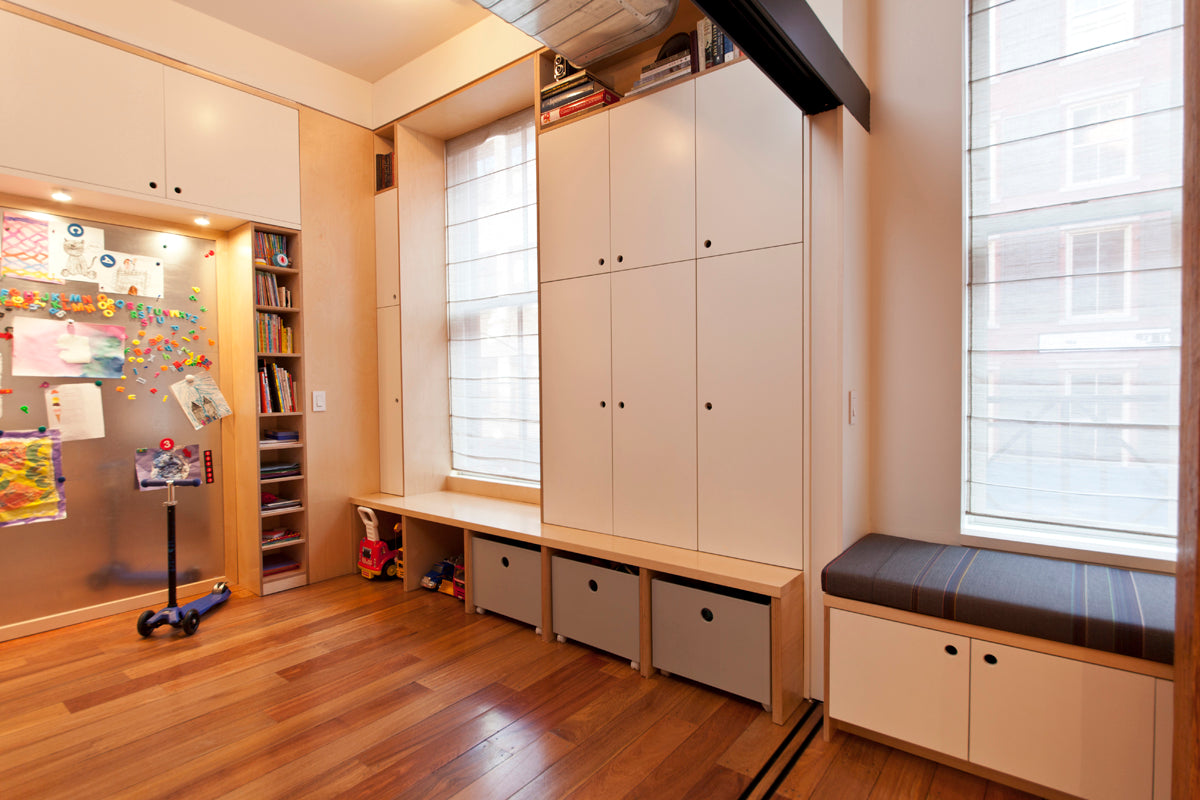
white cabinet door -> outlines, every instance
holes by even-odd
[[[398,189],[392,189],[376,195],[374,199],[375,239],[375,259],[377,294],[377,308],[398,305],[400,280],[399,269],[398,212]]]
[[[165,108],[167,197],[260,220],[300,226],[299,147],[298,114],[296,110],[169,67],[165,71]]]
[[[403,405],[402,391],[400,310],[398,304],[377,309],[379,442],[380,450],[380,492],[399,495],[404,495]]]
[[[802,240],[803,154],[803,113],[751,62],[745,61],[702,76],[696,80],[696,177],[697,189],[696,224],[697,254],[701,257],[797,242]]]
[[[60,179],[68,187],[81,183],[162,197],[164,192],[163,65],[9,13],[0,13],[0,74],[4,75],[3,121],[0,125],[0,166]]]
[[[803,565],[801,514],[804,401],[804,315],[803,256],[800,244],[697,261],[697,303],[699,550],[800,569]]]
[[[611,152],[611,249],[614,271],[695,258],[695,82],[689,81],[631,102],[618,104],[609,112]]]
[[[973,639],[971,677],[970,761],[1071,794],[1096,800],[1149,800],[1152,791],[1155,687],[1151,677]]]
[[[539,280],[548,281],[608,272],[610,267],[609,250],[609,114],[602,113],[571,124],[553,129],[538,137]]]
[[[829,714],[833,718],[965,760],[968,752],[968,703],[970,672],[970,642],[968,638],[831,608],[829,612]]]
[[[612,273],[612,358],[613,440],[613,532],[620,536],[691,549],[696,549],[696,450],[695,261]]]
[[[542,502],[544,522],[603,533],[612,533],[612,427],[609,275],[600,275],[541,284],[540,302],[542,445]]]

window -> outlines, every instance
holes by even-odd
[[[967,163],[968,187],[963,524],[968,534],[1172,559],[1177,512],[1180,321],[1182,122],[1181,4],[1167,0],[971,0]]]
[[[537,482],[540,478],[540,441],[538,369],[535,136],[533,110],[526,110],[446,142],[447,280],[452,468],[459,473],[513,482]]]

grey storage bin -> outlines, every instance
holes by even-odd
[[[570,639],[590,645],[630,660],[635,667],[639,660],[639,579],[637,575],[560,556],[552,556],[552,591],[553,627],[560,640]]]
[[[653,667],[757,701],[768,707],[770,703],[770,601],[756,596],[733,596],[718,589],[685,585],[655,578],[652,582],[652,637]]]
[[[474,604],[480,613],[487,610],[521,621],[540,628],[542,620],[541,597],[541,556],[539,550],[476,536],[472,538],[472,560],[470,574]]]

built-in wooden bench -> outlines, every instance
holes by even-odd
[[[380,493],[351,497],[350,503],[395,516],[400,520],[405,562],[404,590],[418,589],[421,576],[440,560],[452,554],[463,553],[466,576],[466,611],[475,610],[475,570],[472,558],[476,539],[512,542],[536,548],[540,554],[541,635],[547,642],[554,639],[552,560],[557,554],[588,557],[638,568],[639,657],[636,661],[642,675],[649,676],[655,672],[652,596],[655,579],[681,580],[757,596],[769,607],[769,699],[762,700],[775,722],[781,725],[802,701],[804,592],[802,571],[542,523],[539,505],[451,492],[438,492],[405,497]],[[716,643],[706,657],[715,661],[744,657]],[[381,521],[381,535],[386,535],[392,526],[385,516]]]
[[[1158,800],[1169,796],[1174,631],[1174,576],[969,547],[955,547],[872,533],[858,542],[822,570],[827,635],[825,659],[827,736],[838,727],[1044,796]]]

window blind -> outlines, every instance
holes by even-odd
[[[969,7],[968,218],[965,473],[964,507],[967,527],[1039,528],[1084,541],[1099,537],[1135,543],[1169,542],[1176,534],[1179,406],[1182,125],[1182,3],[1175,0],[972,0]]]
[[[540,449],[538,366],[535,137],[533,113],[531,108],[446,142],[447,280],[452,468],[460,472],[505,480],[539,481]]]

